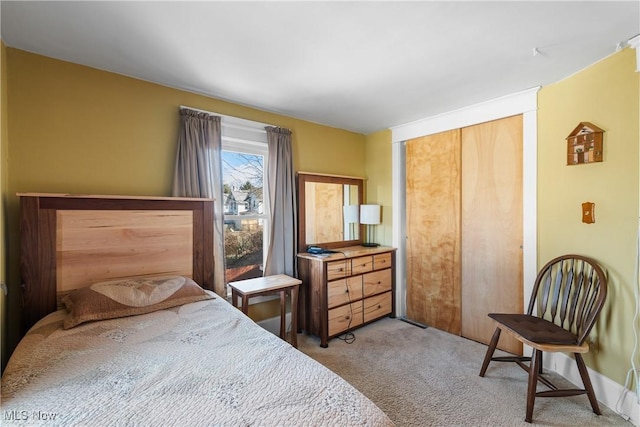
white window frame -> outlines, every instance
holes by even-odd
[[[237,215],[224,215],[224,220],[244,220],[257,219],[262,220],[263,228],[263,262],[261,268],[264,268],[268,246],[268,238],[271,224],[268,216],[270,206],[267,174],[268,168],[268,141],[265,127],[270,125],[252,121],[229,116],[221,115],[222,143],[222,151],[229,151],[263,156],[263,214]]]
[[[261,146],[243,145],[236,142],[225,142],[224,135],[222,138],[222,150],[246,154],[259,155],[263,156],[263,207],[263,214],[234,215],[224,214],[224,220],[237,220],[262,219],[265,233],[269,231],[269,219],[267,214],[269,211],[269,195],[267,187],[267,180],[265,175],[267,170],[268,156],[268,152],[267,145]],[[235,201],[239,204],[245,202]]]

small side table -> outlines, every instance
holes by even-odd
[[[250,297],[279,293],[280,295],[281,318],[280,325],[280,338],[286,341],[286,294],[290,292],[291,298],[291,345],[297,348],[297,321],[298,299],[299,286],[303,281],[283,274],[232,282],[228,284],[232,290],[232,306],[237,307],[238,296],[242,298],[241,309],[244,314],[248,314],[248,303]]]

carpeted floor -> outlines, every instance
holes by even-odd
[[[340,375],[374,402],[399,426],[528,426],[535,425],[558,426],[633,426],[611,410],[600,404],[603,416],[596,416],[592,411],[586,395],[564,398],[538,398],[534,409],[533,424],[524,423],[526,400],[527,373],[513,363],[492,362],[484,379],[478,375],[486,349],[484,345],[431,328],[423,329],[395,319],[386,318],[354,331],[356,339],[351,345],[333,338],[326,349],[319,347],[319,338],[302,334],[298,336],[300,350]],[[554,379],[560,386],[563,380]]]

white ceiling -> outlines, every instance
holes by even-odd
[[[29,2],[1,1],[1,34],[5,45],[33,52],[318,123],[366,134],[520,91],[557,82],[611,54],[640,32],[640,2],[636,1],[514,1],[312,2],[308,1],[268,2],[139,2]]]

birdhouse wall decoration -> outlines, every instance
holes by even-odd
[[[567,165],[574,165],[591,163],[603,161],[603,132],[605,131],[589,122],[581,122],[569,135],[566,139],[567,141]]]

